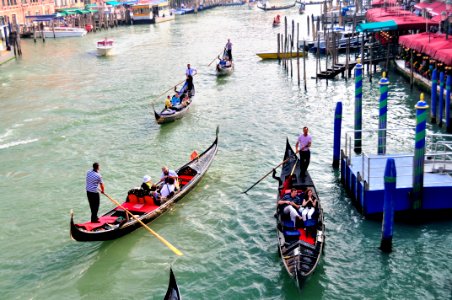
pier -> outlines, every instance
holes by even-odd
[[[387,152],[389,154],[378,155],[376,145],[368,140],[377,137],[379,130],[370,130],[362,131],[363,137],[362,152],[359,156],[353,152],[354,132],[347,132],[344,137],[344,147],[341,151],[341,181],[359,211],[365,216],[372,219],[380,217],[383,211],[384,177],[384,171],[387,160],[393,157],[397,170],[397,186],[395,190],[395,216],[411,215],[414,211],[412,193],[413,188],[414,158],[415,153],[411,151],[402,152],[394,150],[395,143],[400,143],[399,135],[406,134],[413,136],[408,148],[414,149],[414,128],[387,130],[388,138],[388,146],[392,145]],[[450,214],[452,210],[452,198],[448,197],[452,192],[452,135],[442,134],[427,134],[426,138],[429,142],[424,161],[423,184],[423,201],[418,213],[422,211],[425,216],[431,215],[434,219],[440,215]]]

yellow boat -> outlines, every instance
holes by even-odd
[[[262,59],[278,59],[278,53],[274,52],[276,53],[257,53],[256,55],[258,56]],[[291,53],[279,53],[280,58],[290,58],[303,57],[303,52],[299,52],[298,54],[300,55],[297,55],[297,52],[293,52]],[[307,56],[307,51],[306,54]]]

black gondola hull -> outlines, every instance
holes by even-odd
[[[148,213],[142,215],[138,218],[145,224],[153,221],[169,209],[172,205],[180,200],[196,186],[202,178],[213,161],[218,149],[218,128],[217,131],[217,137],[210,147],[208,148],[196,158],[176,170],[177,173],[189,167],[199,172],[193,177],[191,181],[182,187],[180,191],[167,201],[156,209]],[[120,226],[117,225],[108,230],[94,231],[88,231],[79,227],[74,223],[72,214],[71,213],[70,230],[71,239],[72,238],[77,241],[105,241],[119,238],[142,226],[139,222],[133,219],[131,219]],[[103,215],[105,216],[112,215],[116,210],[114,209]]]

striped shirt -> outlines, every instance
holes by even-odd
[[[97,193],[99,184],[103,183],[102,177],[101,174],[93,170],[89,170],[86,175],[86,189],[88,192],[92,192]]]

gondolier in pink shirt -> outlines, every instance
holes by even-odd
[[[299,136],[296,145],[296,152],[300,151],[299,152],[300,156],[300,165],[301,173],[300,171],[301,180],[304,181],[306,176],[306,172],[308,168],[310,161],[310,149],[312,141],[312,137],[308,133],[308,127],[304,127],[303,129],[303,133]]]

